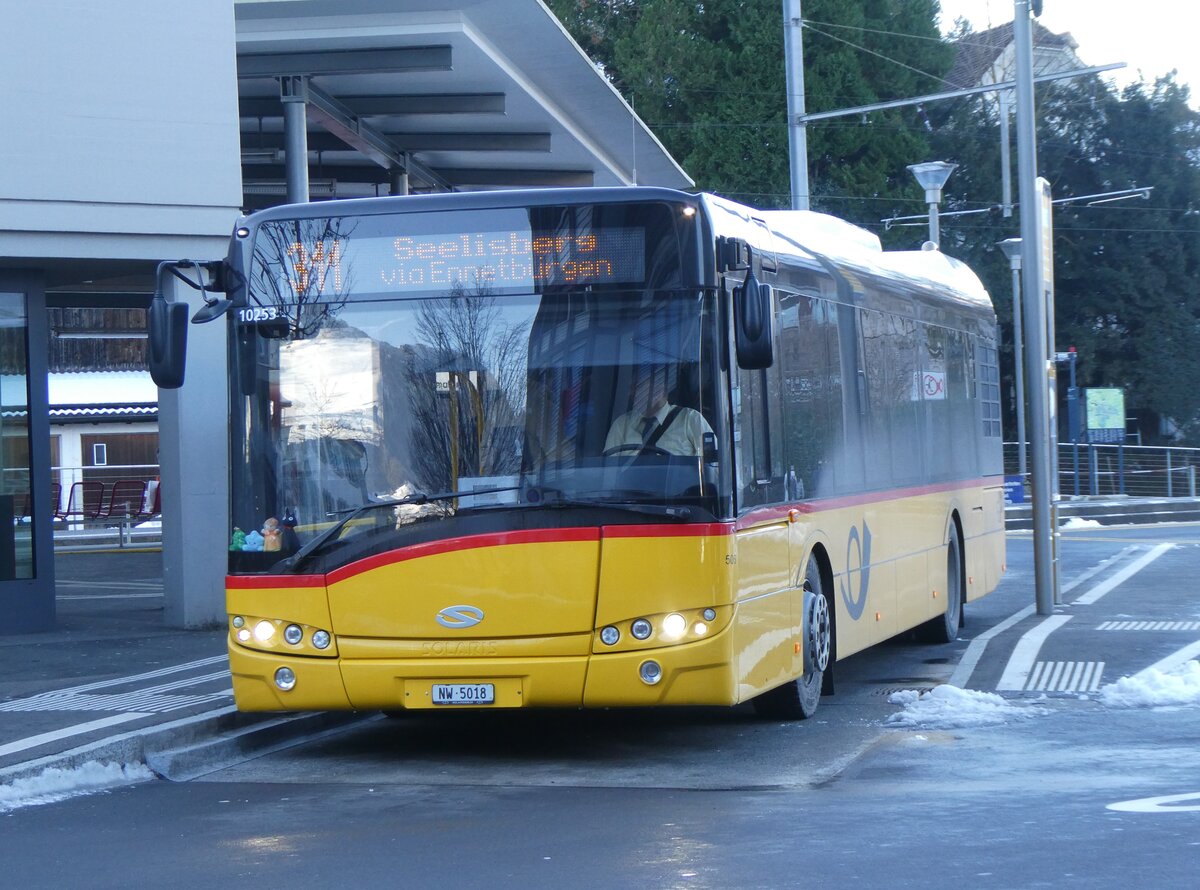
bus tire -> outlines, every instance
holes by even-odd
[[[962,552],[956,525],[952,524],[946,547],[947,581],[946,586],[947,609],[942,615],[927,622],[918,628],[920,639],[924,642],[935,644],[945,644],[955,640],[962,625],[963,613],[963,569]]]
[[[822,693],[824,673],[830,668],[833,641],[832,614],[829,599],[824,589],[819,561],[815,555],[810,555],[803,584],[804,602],[804,672],[802,676],[761,694],[751,700],[757,715],[768,719],[795,720],[808,719],[816,710]]]

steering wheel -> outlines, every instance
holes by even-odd
[[[634,444],[630,443],[615,446],[602,452],[602,456],[612,456],[623,452],[632,451],[642,454],[650,454],[664,456],[671,456],[671,452],[655,445]]]

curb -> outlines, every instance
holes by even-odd
[[[174,782],[188,781],[236,763],[285,749],[312,740],[317,737],[335,733],[352,725],[374,719],[379,716],[354,712],[320,712],[273,718],[183,746],[161,751],[147,752],[145,765],[159,777]]]
[[[1093,520],[1105,526],[1151,524],[1170,522],[1191,522],[1200,520],[1200,499],[1186,498],[1154,498],[1150,499],[1123,501],[1115,498],[1092,502],[1086,499],[1060,501],[1057,510],[1059,522],[1073,518]],[[1032,529],[1032,507],[1025,504],[1005,507],[1005,526],[1008,531],[1027,530]]]
[[[312,733],[339,728],[371,716],[352,712],[324,712],[283,716],[276,714],[244,715],[231,705],[201,714],[108,737],[78,747],[0,769],[0,785],[38,776],[50,769],[69,770],[91,762],[112,762],[124,765],[144,763],[163,778],[178,780],[218,769],[222,764],[220,757],[233,758],[285,747]]]

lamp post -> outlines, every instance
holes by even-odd
[[[929,207],[929,220],[930,240],[935,247],[940,244],[940,231],[938,213],[938,206],[942,199],[942,190],[951,173],[956,169],[957,164],[939,161],[911,165],[907,167],[924,189],[926,201]]]
[[[997,243],[1009,260],[1012,277],[1013,299],[1013,325],[1016,395],[1016,407],[1018,450],[1018,470],[1023,483],[1026,475],[1025,412],[1021,292],[1022,240],[1018,238],[1010,238]]]

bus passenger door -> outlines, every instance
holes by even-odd
[[[736,509],[739,516],[737,538],[737,616],[735,646],[738,662],[739,699],[743,701],[799,675],[802,659],[795,645],[801,638],[801,609],[790,547],[790,525],[787,512],[779,411],[781,399],[780,366],[777,361],[770,369],[736,370],[733,398]]]

